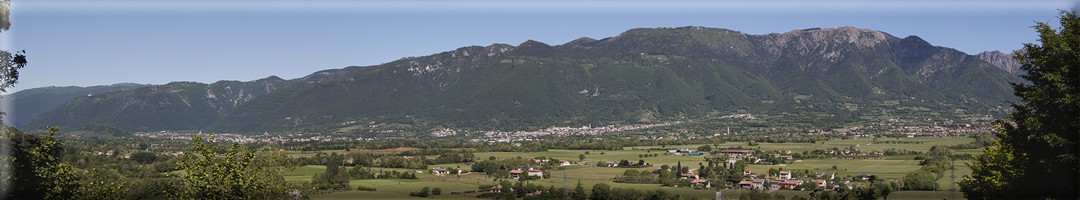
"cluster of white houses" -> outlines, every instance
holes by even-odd
[[[753,173],[748,169],[744,170],[744,175],[750,176],[752,180],[742,181],[738,184],[738,189],[752,189],[763,190],[768,186],[769,188],[788,189],[793,189],[804,184],[809,184],[801,180],[793,179],[790,171],[780,171],[777,176],[770,180],[767,178],[759,179],[757,173]],[[870,179],[870,175],[864,174],[856,175],[854,179],[843,177],[837,180],[835,174],[818,172],[813,179],[811,179],[809,183],[815,184],[819,187],[827,187],[830,183],[837,182],[849,182],[853,180],[857,180],[866,181]],[[729,187],[729,189],[736,189],[733,187]],[[840,187],[834,184],[833,187]]]

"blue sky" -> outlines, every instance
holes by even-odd
[[[214,82],[220,80],[253,80],[274,75],[287,79],[302,77],[318,70],[385,63],[404,57],[423,56],[473,45],[485,46],[496,43],[516,45],[530,39],[553,45],[562,44],[581,37],[602,38],[615,36],[628,29],[639,28],[698,26],[724,28],[752,34],[781,33],[804,28],[851,26],[882,31],[900,37],[916,35],[935,45],[949,47],[971,54],[990,50],[1011,51],[1037,39],[1032,26],[1035,21],[1056,23],[1057,9],[1070,9],[1078,5],[1076,1],[964,1],[944,0],[922,1],[758,1],[746,0],[724,1],[453,1],[250,1],[197,1],[79,1],[13,0],[11,29],[0,34],[0,48],[8,50],[26,50],[30,63],[22,72],[19,85],[9,91],[48,86],[91,86],[126,82],[149,84],[164,84],[175,81]]]

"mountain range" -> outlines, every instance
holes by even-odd
[[[119,83],[119,84],[85,87],[67,86],[69,87],[44,87],[22,90],[8,95],[4,95],[3,99],[7,104],[16,106],[0,108],[0,112],[8,113],[4,117],[7,124],[18,127],[28,122],[34,117],[41,113],[54,109],[73,98],[80,96],[90,96],[103,93],[127,90],[148,86],[149,85],[130,83]]]
[[[755,35],[725,29],[697,27],[631,29],[617,36],[602,39],[582,38],[556,46],[529,40],[516,46],[504,44],[465,47],[427,56],[405,58],[375,66],[320,71],[303,78],[288,80],[272,77],[249,82],[225,81],[209,84],[182,82],[75,98],[51,111],[40,114],[26,125],[32,127],[48,125],[79,127],[90,123],[103,124],[132,131],[185,130],[243,133],[294,131],[329,131],[375,123],[395,123],[421,127],[439,127],[493,130],[524,130],[555,126],[650,123],[703,116],[711,112],[732,112],[740,110],[783,110],[832,109],[843,103],[871,105],[886,100],[939,105],[986,105],[1016,100],[1008,83],[1023,81],[1011,73],[981,59],[947,47],[934,46],[916,36],[900,38],[878,31],[849,27],[804,29],[783,33]]]
[[[361,67],[352,66],[341,69],[322,70],[298,79],[286,80],[273,76],[249,82],[231,81],[220,81],[210,84],[190,82],[175,82],[163,85],[136,85],[140,87],[113,92],[94,94],[72,98],[65,103],[55,106],[52,110],[38,115],[21,127],[32,129],[58,125],[68,131],[89,124],[102,124],[134,131],[187,130],[197,130],[207,127],[222,118],[237,106],[255,98],[281,88],[287,87],[298,82],[318,80],[338,75]],[[26,100],[19,95],[33,90],[24,90],[13,94],[17,103]],[[21,108],[28,105],[16,104]]]

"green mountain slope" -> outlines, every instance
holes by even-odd
[[[572,125],[645,123],[699,116],[711,111],[772,108],[795,108],[794,104],[870,103],[875,100],[913,99],[931,102],[958,102],[975,99],[1000,102],[1011,98],[1007,82],[1016,80],[1002,70],[953,49],[932,46],[917,37],[897,38],[882,32],[848,27],[794,31],[782,34],[750,35],[731,30],[694,27],[634,29],[614,37],[600,40],[582,38],[557,47],[529,40],[517,46],[497,44],[486,47],[468,47],[429,56],[403,59],[317,82],[306,82],[256,99],[239,107],[208,130],[224,132],[249,132],[303,130],[332,130],[358,122],[389,122],[428,126],[486,129],[519,130]]]
[[[15,116],[23,116],[25,110],[40,110],[41,116],[32,118],[17,118],[32,128],[55,126],[70,130],[89,124],[103,124],[133,131],[182,130],[200,130],[216,122],[239,105],[274,90],[284,88],[299,82],[313,82],[347,73],[364,67],[350,66],[345,68],[322,70],[303,77],[287,81],[274,76],[250,82],[228,81],[221,81],[211,84],[184,82],[176,82],[164,85],[117,84],[105,87],[101,86],[86,88],[71,87],[59,88],[50,87],[29,89],[13,94],[16,101],[15,110],[20,112]],[[50,107],[36,105],[44,103],[55,103]],[[64,94],[66,98],[56,98],[54,94]],[[98,94],[118,90],[114,93]],[[85,96],[88,92],[96,95]],[[132,88],[147,87],[136,90]]]
[[[529,40],[515,46],[503,44],[466,47],[427,56],[405,58],[376,66],[321,71],[304,78],[275,82],[276,90],[267,90],[240,101],[207,100],[207,88],[222,96],[233,96],[237,94],[220,92],[220,86],[177,82],[155,90],[137,90],[111,96],[77,98],[41,118],[41,123],[68,123],[73,127],[97,123],[133,131],[172,129],[195,129],[216,132],[248,133],[294,131],[332,131],[369,124],[401,125],[422,128],[456,128],[511,131],[563,126],[653,123],[705,116],[711,112],[727,112],[739,110],[782,110],[787,111],[836,109],[841,103],[872,104],[885,100],[923,103],[928,105],[951,104],[998,103],[1012,99],[1007,82],[1020,80],[977,58],[949,48],[933,46],[917,37],[898,38],[882,32],[849,27],[799,30],[780,34],[752,35],[730,30],[698,27],[633,29],[614,37],[599,39],[583,38],[555,46]],[[249,92],[267,83],[256,81],[233,86]],[[186,102],[205,102],[197,105]]]
[[[63,129],[71,130],[90,124],[102,124],[126,130],[137,131],[181,130],[198,130],[210,125],[224,116],[235,107],[258,96],[283,87],[287,87],[290,83],[277,77],[271,77],[250,82],[228,81],[221,81],[211,84],[187,82],[176,82],[164,85],[155,85],[135,89],[74,98],[56,109],[40,114],[24,126],[29,128],[52,126],[59,126]]]
[[[10,126],[19,127],[26,123],[39,114],[56,108],[74,97],[85,96],[116,91],[129,90],[141,87],[148,86],[148,85],[130,83],[120,83],[120,84],[86,87],[78,87],[74,86],[64,87],[49,87],[35,88],[23,90],[8,95],[4,95],[3,100],[7,103],[13,104],[13,106],[4,108],[0,108],[0,112],[8,113],[4,117]]]

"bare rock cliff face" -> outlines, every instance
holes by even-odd
[[[1015,52],[1008,54],[1003,53],[999,51],[986,51],[976,55],[978,58],[988,62],[1005,70],[1011,74],[1015,75],[1019,75],[1024,73],[1022,69],[1021,70],[1021,65],[1013,56]]]

